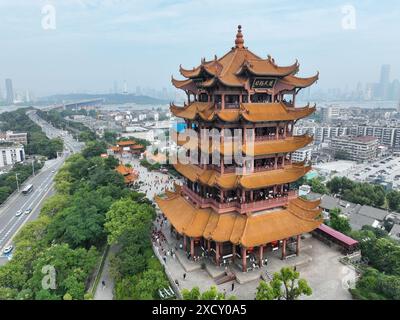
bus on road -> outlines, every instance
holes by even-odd
[[[33,191],[33,186],[34,185],[30,184],[26,186],[25,186],[23,190],[22,189],[22,194],[26,195]]]

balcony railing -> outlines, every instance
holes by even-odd
[[[188,196],[191,201],[198,205],[202,208],[213,208],[216,212],[221,213],[236,211],[242,214],[248,212],[264,210],[287,205],[289,200],[293,199],[297,197],[297,191],[289,191],[287,195],[282,197],[264,200],[256,201],[248,203],[241,203],[237,200],[235,201],[224,203],[220,203],[216,200],[211,198],[204,198],[200,196],[186,186],[183,186],[183,190],[184,194]]]
[[[291,136],[289,135],[285,136],[281,134],[276,137],[276,135],[274,134],[271,135],[255,136],[255,140],[256,142],[263,141],[280,140],[286,139],[284,138]]]
[[[235,102],[231,103],[225,102],[225,108],[228,109],[238,109],[240,107],[240,103],[239,102]]]
[[[254,172],[273,171],[274,170],[282,169],[285,167],[281,165],[279,165],[275,168],[274,166],[270,167],[254,167]]]

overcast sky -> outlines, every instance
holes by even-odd
[[[362,0],[358,1],[320,0],[170,0],[61,0],[53,1],[31,0],[0,0],[0,86],[4,93],[4,78],[12,78],[16,89],[30,89],[38,96],[48,94],[86,90],[96,92],[108,92],[115,80],[127,80],[129,90],[134,91],[137,85],[170,88],[170,78],[172,74],[179,79],[179,64],[188,69],[198,65],[203,57],[210,59],[216,55],[221,56],[233,46],[237,25],[242,24],[245,43],[253,52],[263,57],[271,54],[279,65],[290,65],[298,58],[301,65],[300,76],[310,76],[320,70],[320,80],[318,86],[323,88],[353,86],[360,80],[364,83],[378,81],[381,64],[392,64],[392,78],[400,78],[400,0]],[[42,9],[45,4],[52,4],[56,11],[55,29],[44,30],[42,26],[43,14]],[[346,4],[355,7],[355,26],[348,10],[341,11]]]

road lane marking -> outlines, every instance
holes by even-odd
[[[46,188],[39,188],[43,190],[42,191],[38,191],[34,193],[30,196],[29,200],[24,203],[21,210],[26,206],[29,201],[30,203],[29,207],[28,208],[33,206],[37,199],[41,196],[43,192],[47,194],[50,189],[47,189],[49,186],[54,184],[54,182],[50,180],[52,178],[54,174],[49,174],[42,182],[40,186],[41,187],[45,184],[46,184]],[[8,230],[7,228],[15,217],[16,216],[12,216],[12,217],[5,227],[3,228],[2,232],[7,229],[7,233],[0,239],[0,245],[1,245],[18,223],[21,219],[25,213],[22,214]],[[28,217],[32,214],[34,210],[32,210]],[[43,198],[43,196],[39,202],[40,204]],[[36,205],[35,209],[38,206]],[[23,222],[22,225],[24,224]]]
[[[26,197],[20,193],[18,193],[17,192],[16,197],[12,202],[12,199],[8,199],[6,200],[6,204],[1,208],[0,209],[0,216],[1,216],[7,212],[10,208],[11,205],[15,204],[15,201],[16,203],[18,199],[23,199],[21,198]],[[32,185],[34,181],[32,180],[37,180],[37,178],[42,176],[44,173],[48,173],[48,170],[51,169],[57,165],[59,161],[55,161],[55,162],[49,165],[49,167],[44,170],[39,172],[38,174],[33,177],[31,177],[26,181],[23,183],[32,183]],[[62,159],[61,157],[60,160]]]
[[[2,252],[5,247],[9,246],[12,242],[14,238],[19,232],[25,224],[30,217],[37,209],[44,199],[53,188],[54,184],[53,182],[52,184],[48,190],[44,194],[40,200],[38,202],[31,212],[25,219],[6,244],[1,250],[0,252]]]

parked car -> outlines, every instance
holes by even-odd
[[[23,211],[22,213],[22,210],[18,210],[16,213],[16,217],[20,217],[18,216],[22,215]]]

